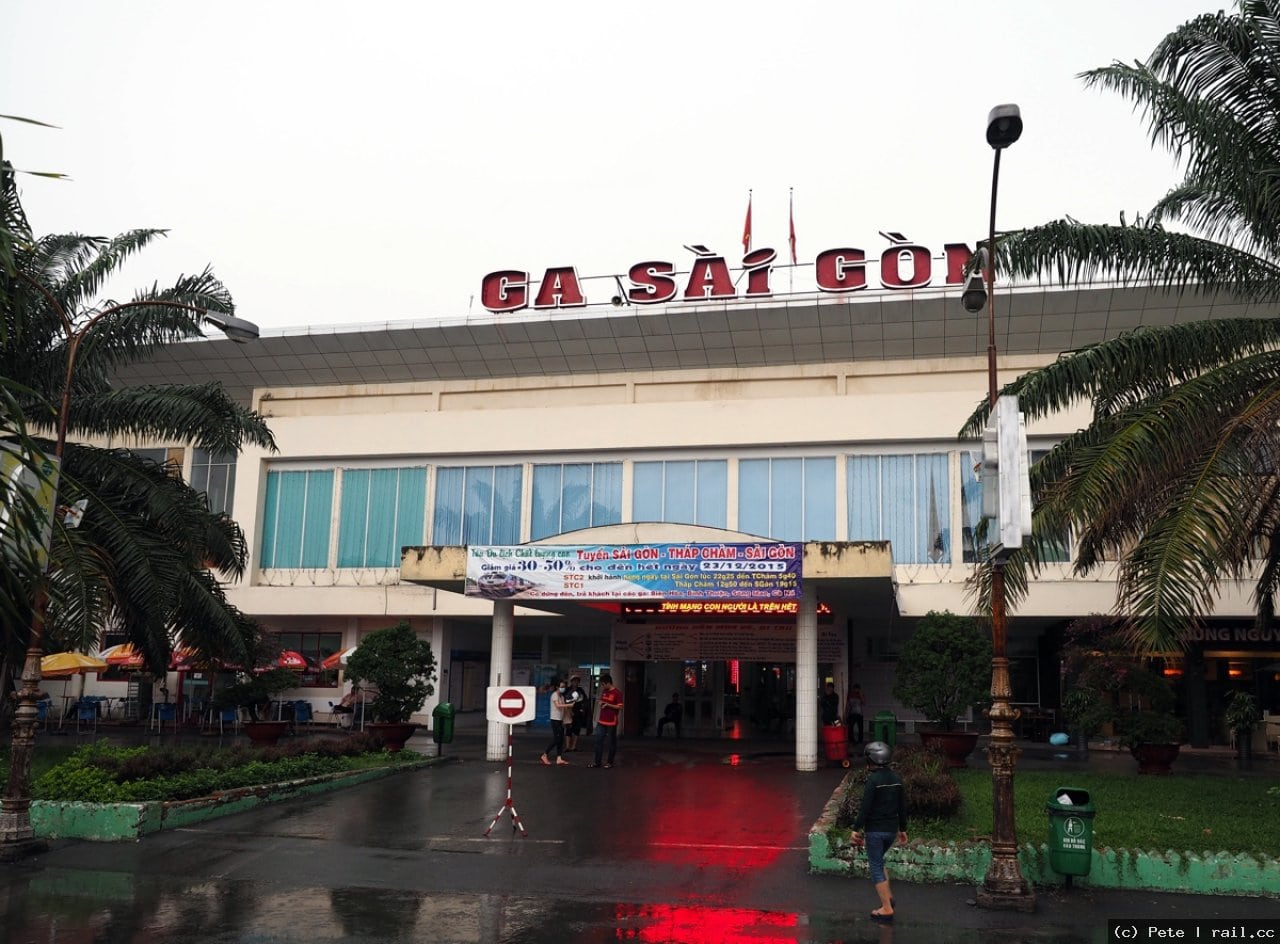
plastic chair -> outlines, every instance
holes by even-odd
[[[77,735],[81,733],[87,728],[96,733],[99,716],[98,705],[96,701],[81,700],[76,704]]]
[[[228,707],[221,710],[218,717],[220,735],[224,733],[225,727],[229,723],[231,724],[233,732],[238,732],[240,723],[239,712],[236,707]]]
[[[293,718],[295,729],[299,725],[308,724],[312,724],[314,719],[312,706],[310,702],[302,700],[294,701],[293,712]]]
[[[39,700],[36,705],[36,718],[37,724],[47,731],[48,729],[49,716],[52,709],[52,703],[48,700]]]
[[[151,724],[151,729],[163,733],[165,722],[170,722],[175,733],[177,729],[177,706],[172,703],[157,703],[153,705]]]

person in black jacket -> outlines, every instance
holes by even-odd
[[[887,743],[874,741],[867,745],[864,751],[870,771],[851,835],[854,845],[865,845],[871,877],[881,905],[869,914],[875,921],[892,921],[894,913],[894,901],[888,875],[884,866],[885,853],[896,841],[907,842],[904,788],[900,777],[888,767],[893,751]]]
[[[823,693],[820,698],[820,717],[823,725],[833,725],[839,723],[840,711],[840,701],[833,682],[827,682]]]
[[[575,675],[570,678],[568,695],[572,705],[572,720],[566,727],[566,752],[573,752],[578,750],[578,739],[580,734],[589,733],[588,728],[591,710],[585,690],[581,686],[579,676]]]

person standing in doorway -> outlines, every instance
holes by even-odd
[[[593,767],[611,768],[615,762],[617,742],[617,728],[620,712],[623,707],[622,693],[615,687],[611,674],[605,674],[600,677],[601,691],[598,699],[599,705],[599,712],[596,722],[596,741]],[[606,741],[608,745],[607,761],[602,764]]]
[[[849,740],[853,743],[862,743],[864,736],[865,697],[859,684],[855,682],[851,686],[846,699],[845,715]]]
[[[566,752],[574,752],[578,750],[578,739],[587,727],[590,711],[586,693],[580,683],[580,677],[575,675],[570,678],[567,699],[572,705],[571,718],[566,728]]]
[[[567,698],[567,682],[561,678],[552,688],[550,700],[550,720],[552,735],[552,740],[539,759],[543,765],[552,765],[550,757],[554,757],[554,763],[558,765],[569,765],[563,756],[565,749],[565,720],[571,716],[572,707]]]
[[[839,723],[840,713],[840,701],[833,682],[828,681],[825,685],[824,691],[820,698],[820,717],[823,725],[834,725]]]
[[[889,766],[893,751],[887,743],[873,740],[864,750],[869,774],[851,834],[851,840],[855,846],[865,846],[871,877],[881,906],[869,913],[872,919],[884,922],[893,921],[894,903],[889,877],[884,865],[885,853],[896,841],[905,843],[907,839],[904,789],[901,779]]]

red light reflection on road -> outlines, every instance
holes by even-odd
[[[709,944],[733,944],[737,942],[756,944],[795,944],[797,937],[795,930],[800,924],[798,914],[740,909],[666,905],[620,905],[615,910],[617,925],[615,940],[646,942],[665,944],[675,941]],[[769,933],[775,929],[782,933]]]
[[[715,866],[744,871],[770,866],[793,841],[795,824],[790,798],[764,785],[747,773],[729,766],[689,768],[671,777],[661,802],[646,808],[636,826],[636,834],[645,838],[640,853],[655,861],[700,867]]]

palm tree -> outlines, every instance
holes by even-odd
[[[248,666],[259,644],[259,627],[227,602],[218,578],[240,577],[248,557],[243,532],[229,517],[210,511],[204,496],[180,480],[174,469],[124,449],[85,444],[83,440],[185,441],[214,451],[238,451],[245,442],[274,450],[274,440],[262,417],[232,401],[218,384],[124,388],[112,386],[112,371],[171,341],[199,337],[204,312],[231,312],[230,295],[210,271],[180,278],[173,287],[140,290],[129,303],[93,302],[100,288],[127,259],[164,232],[159,230],[135,230],[111,239],[67,234],[14,242],[14,270],[0,272],[0,377],[9,382],[16,413],[46,420],[63,395],[72,355],[68,408],[71,441],[64,448],[59,497],[64,507],[85,499],[88,511],[74,531],[56,520],[50,554],[47,638],[60,645],[86,649],[105,626],[116,626],[143,652],[152,671],[164,671],[179,627],[185,644],[208,656]],[[6,649],[20,649],[26,644],[26,622],[7,622]]]
[[[1280,557],[1280,319],[1266,318],[1210,321],[1144,329],[1067,354],[1007,386],[1030,420],[1084,399],[1094,409],[1091,425],[1065,439],[1031,471],[1037,501],[1033,540],[1009,562],[1007,590],[1015,600],[1059,536],[1073,531],[1079,541],[1076,571],[1085,575],[1107,559],[1118,561],[1119,612],[1127,616],[1131,642],[1148,651],[1181,649],[1195,620],[1210,611],[1223,580],[1254,579],[1257,614],[1265,620],[1274,613]],[[1083,74],[1086,84],[1117,92],[1132,100],[1146,118],[1153,143],[1169,147],[1183,163],[1186,178],[1134,224],[1090,225],[1068,219],[1005,235],[997,242],[999,268],[1023,279],[1051,274],[1064,283],[1103,278],[1208,294],[1224,292],[1263,304],[1280,300],[1280,43],[1280,2],[1241,0],[1236,11],[1202,15],[1168,34],[1145,62],[1113,65]],[[985,401],[968,420],[961,436],[977,435],[988,413]]]

